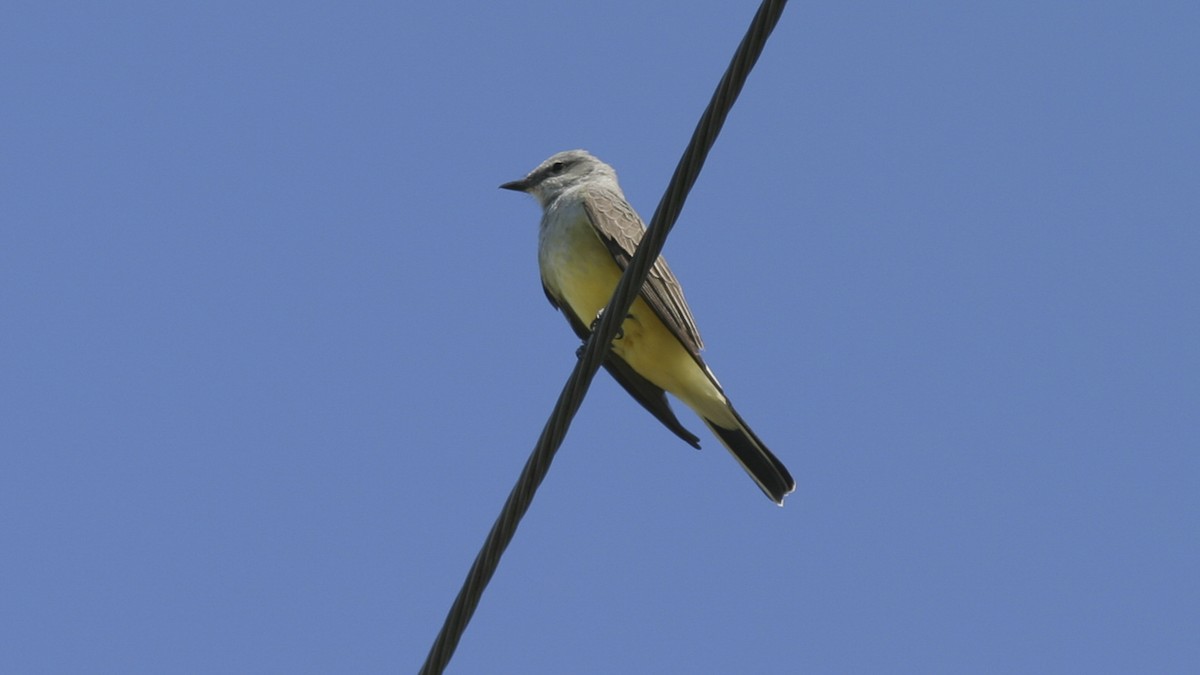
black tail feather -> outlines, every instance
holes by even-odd
[[[730,407],[740,427],[731,429],[722,427],[707,419],[704,420],[707,425],[729,450],[771,500],[782,506],[784,497],[795,489],[795,482],[785,466],[758,438],[735,411]]]

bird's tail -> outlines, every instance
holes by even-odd
[[[784,497],[795,489],[795,482],[785,466],[761,441],[745,423],[733,407],[728,404],[728,410],[736,422],[736,426],[732,428],[724,427],[702,415],[705,423],[732,454],[768,497],[782,507]]]

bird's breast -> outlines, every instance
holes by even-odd
[[[539,264],[543,282],[549,291],[564,304],[587,326],[609,300],[619,280],[621,271],[604,244],[598,237],[581,205],[561,207],[547,211],[539,236]]]

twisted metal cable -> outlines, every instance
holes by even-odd
[[[613,296],[586,344],[531,454],[473,564],[420,671],[421,675],[435,675],[443,672],[498,565],[501,556],[514,536],[517,525],[530,506],[534,493],[544,478],[569,426],[606,355],[621,322],[617,317],[625,317],[644,283],[653,261],[657,259],[691,189],[726,118],[783,10],[787,0],[764,0],[704,112],[634,255],[624,272]]]

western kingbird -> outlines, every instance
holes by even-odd
[[[731,405],[714,375],[700,356],[703,344],[678,282],[661,256],[653,265],[642,290],[622,324],[604,364],[607,370],[633,397],[669,429],[689,444],[699,449],[699,439],[682,426],[668,404],[663,391],[668,391],[697,413],[772,501],[782,506],[784,497],[795,489],[795,482],[782,462],[767,449]],[[597,318],[608,303],[646,228],[625,198],[612,168],[582,149],[553,154],[523,179],[502,184],[501,188],[528,193],[538,200],[544,212],[539,231],[538,259],[544,291],[552,306],[562,311],[578,336],[586,341]]]

